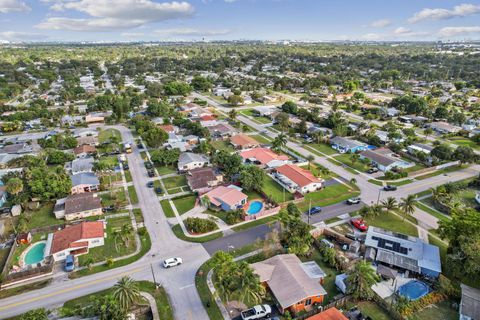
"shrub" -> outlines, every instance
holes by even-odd
[[[226,213],[226,223],[230,225],[234,224],[242,220],[242,217],[243,215],[241,210],[233,210]]]
[[[212,231],[216,229],[217,227],[216,223],[213,221],[208,219],[196,218],[187,218],[185,221],[185,225],[187,229],[190,233],[204,233]]]

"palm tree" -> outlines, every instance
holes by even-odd
[[[118,240],[122,237],[121,232],[122,231],[118,229],[113,231],[113,237],[115,249],[118,253]]]
[[[255,303],[260,303],[266,292],[265,287],[261,285],[258,275],[256,275],[248,264],[243,262],[239,266],[239,274],[241,275],[240,296],[240,300],[243,302],[249,301]]]
[[[406,197],[401,199],[400,207],[404,215],[404,219],[403,220],[409,215],[411,215],[414,213],[415,209],[415,204],[414,206],[416,195],[412,194]]]
[[[348,290],[352,295],[355,299],[368,300],[372,299],[374,295],[374,291],[370,287],[380,280],[376,272],[372,267],[371,264],[364,260],[363,260],[355,264],[354,268],[349,271],[347,281],[349,285],[347,286]]]
[[[311,162],[313,162],[315,158],[313,155],[309,154],[306,158],[306,159],[308,162],[308,167],[310,171],[311,168]]]
[[[237,112],[236,109],[232,109],[228,114],[230,119],[233,121],[235,121],[237,116]]]
[[[352,166],[356,163],[357,159],[358,161],[360,157],[358,154],[354,153],[350,156],[350,160],[352,164]]]
[[[288,140],[285,134],[282,133],[277,136],[276,136],[272,142],[272,145],[273,149],[278,150],[279,150],[286,146]]]
[[[210,203],[210,198],[207,196],[205,195],[200,198],[200,202],[202,206],[208,209],[210,207],[211,201]]]
[[[88,269],[89,270],[91,270],[92,266],[95,261],[94,261],[93,257],[89,256],[84,263],[85,265]]]
[[[381,202],[381,206],[382,205],[385,210],[386,208],[387,213],[391,211],[396,209],[398,206],[396,199],[393,197],[389,197],[387,198]]]
[[[369,211],[368,215],[375,216],[379,216],[382,212],[382,206],[380,205],[374,204],[376,205],[372,205],[369,207]]]
[[[129,245],[130,237],[133,231],[133,228],[131,224],[127,223],[123,225],[120,231],[121,236],[124,243],[127,248]]]
[[[138,300],[140,296],[140,292],[136,283],[129,276],[124,276],[115,284],[113,292],[113,296],[118,302],[124,311],[129,310],[132,305]]]

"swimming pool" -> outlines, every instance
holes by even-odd
[[[29,248],[24,257],[24,261],[25,265],[29,265],[36,264],[40,262],[44,259],[44,251],[46,246],[46,242],[40,242],[35,244],[34,244]]]
[[[249,207],[246,213],[250,215],[255,214],[261,211],[263,207],[263,203],[260,201],[252,201],[251,203],[250,201]]]
[[[412,280],[403,285],[398,288],[398,293],[403,296],[404,296],[410,300],[414,301],[424,296],[430,292],[430,289],[427,284],[423,283],[422,281],[416,280]]]

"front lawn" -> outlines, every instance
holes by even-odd
[[[293,200],[293,194],[286,190],[272,178],[270,176],[266,175],[263,183],[262,190],[266,195],[275,201],[275,202],[280,203],[287,201]]]
[[[112,205],[116,207],[119,207],[127,205],[127,201],[125,193],[123,188],[119,188],[112,190],[109,192],[100,194],[101,202],[102,202],[102,206],[105,207]]]
[[[449,139],[453,144],[460,146],[468,146],[472,148],[473,149],[480,149],[480,145],[477,143],[469,139],[462,137],[454,137]]]
[[[305,199],[301,203],[297,205],[302,212],[307,211],[310,205],[310,200],[312,206],[326,206],[341,202],[346,200],[352,197],[358,196],[359,192],[341,183],[328,186],[321,190],[314,192],[309,193],[305,195]]]
[[[134,186],[132,185],[133,186],[128,186],[128,191],[131,203],[133,205],[138,203],[138,197]]]
[[[164,213],[167,218],[171,218],[175,217],[174,211],[173,210],[170,205],[169,200],[161,200],[160,203]]]
[[[271,123],[272,121],[266,117],[262,116],[259,116],[258,113],[255,112],[254,109],[247,109],[241,111],[240,114],[251,117],[253,117],[252,121],[253,120],[262,124],[264,124]]]
[[[344,164],[361,172],[366,172],[370,167],[370,166],[364,163],[359,159],[353,163],[352,164],[351,158],[352,154],[343,154],[339,155],[334,157],[334,158]]]
[[[316,150],[321,153],[328,155],[333,155],[337,154],[337,151],[331,147],[331,146],[324,143],[315,143],[311,144],[308,144],[308,146]]]
[[[185,196],[173,199],[172,201],[174,204],[179,214],[181,215],[185,213],[194,208],[197,196],[193,195],[187,195],[189,196]]]
[[[374,216],[368,217],[365,219],[368,225],[396,232],[416,237],[418,237],[418,231],[416,227],[407,221],[407,219],[403,220],[403,218],[391,213],[384,212],[378,216],[372,217]]]
[[[266,136],[258,135],[252,135],[249,137],[251,137],[257,141],[258,142],[262,144],[271,144],[271,140]]]
[[[311,163],[309,167],[309,165],[301,166],[302,169],[308,170],[317,177],[323,178],[326,181],[338,176],[338,175],[331,171],[325,168],[321,165],[317,163]],[[326,174],[323,173],[326,172]]]
[[[112,137],[115,137],[119,143],[120,142],[122,141],[121,135],[119,131],[115,129],[107,129],[105,130],[101,130],[99,133],[98,137],[99,143],[102,143],[110,141]]]
[[[178,176],[167,177],[169,178],[162,179],[162,181],[167,191],[170,189],[177,189],[182,187],[187,186],[187,181],[185,176],[183,175],[176,175]]]
[[[446,173],[457,171],[467,167],[467,165],[463,165],[459,166],[455,165],[441,170],[437,170],[430,173],[429,173],[415,177],[416,180],[422,180],[433,177],[439,175],[444,174],[448,174]]]
[[[235,151],[233,147],[230,143],[229,141],[223,140],[218,140],[216,141],[211,141],[210,143],[212,147],[216,150],[222,150],[226,151],[230,153]]]

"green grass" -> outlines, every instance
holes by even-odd
[[[310,205],[310,199],[312,206],[326,206],[330,205],[347,200],[347,199],[358,195],[359,192],[341,183],[325,187],[324,189],[306,194],[303,202],[297,204],[298,208],[302,211],[307,211]]]
[[[169,200],[161,200],[160,203],[164,213],[167,218],[171,218],[175,217],[175,214],[169,202]]]
[[[187,181],[185,176],[183,175],[177,175],[179,176],[174,176],[163,179],[162,180],[162,181],[164,185],[167,190],[172,189],[179,188],[185,186],[187,186]]]
[[[404,171],[410,173],[410,172],[414,172],[419,170],[427,168],[426,167],[426,166],[420,163],[415,163],[415,165],[411,167],[404,169]],[[412,162],[412,160],[406,159],[406,161],[411,162]]]
[[[397,181],[393,181],[386,183],[390,185],[401,186],[412,183],[415,180],[409,179],[405,179],[407,180]]]
[[[129,170],[125,170],[127,171],[124,171],[126,181],[128,182],[126,183],[131,182],[132,182],[132,178],[131,174]]]
[[[480,145],[477,143],[469,139],[462,137],[454,137],[449,139],[453,144],[460,146],[468,146],[472,148],[473,149],[480,149]]]
[[[190,196],[185,196],[178,198],[173,199],[172,201],[177,209],[178,213],[181,215],[185,213],[194,208],[194,207],[196,200],[196,196],[194,195],[188,195]]]
[[[422,203],[417,201],[415,204],[418,208],[424,211],[442,221],[449,221],[451,218],[448,216],[444,214],[443,214],[436,210]]]
[[[121,142],[122,140],[121,135],[119,131],[115,129],[107,129],[105,130],[101,130],[99,133],[98,137],[99,143],[102,143],[108,141],[113,137],[116,137],[118,142]]]
[[[272,198],[275,202],[280,203],[284,202],[284,200],[287,201],[293,200],[293,194],[286,190],[284,191],[283,187],[274,180],[270,176],[266,175],[263,183],[262,190],[266,195]]]
[[[250,136],[258,142],[262,144],[271,144],[271,140],[267,139],[265,136],[259,135],[252,135]]]
[[[131,225],[130,217],[122,217],[120,218],[109,219],[107,222],[107,226],[106,230],[107,236],[104,244],[105,245],[89,249],[89,254],[79,256],[79,264],[83,266],[89,258],[93,258],[94,262],[98,262],[103,261],[107,258],[111,257],[114,258],[124,256],[130,254],[135,251],[136,245],[133,231],[129,238],[128,245],[119,238],[117,240],[117,247],[115,246],[115,238],[113,234],[115,230],[120,230],[122,226],[126,224]]]
[[[424,309],[413,314],[408,320],[435,320],[439,319],[444,320],[455,320],[459,319],[459,315],[457,310],[452,309],[451,306],[452,302],[446,301],[441,302],[425,308]]]
[[[260,116],[253,110],[255,109],[248,109],[240,111],[240,114],[251,117],[255,118],[251,120],[253,120],[262,124],[264,124],[271,123],[272,121],[266,117]]]
[[[158,174],[161,176],[173,173],[176,173],[177,171],[176,167],[170,166],[163,166],[155,164],[154,164],[156,169],[157,169]]]
[[[326,158],[327,160],[328,161],[335,165],[342,167],[342,168],[351,173],[357,175],[359,174],[359,172],[352,168],[347,165],[346,167],[343,163],[342,163],[331,158]]]
[[[26,210],[25,213],[27,220],[28,228],[30,229],[48,226],[54,225],[63,224],[63,220],[59,220],[55,218],[53,211],[54,203],[46,203],[42,205],[36,210]]]
[[[235,151],[233,147],[230,143],[229,141],[223,140],[218,140],[216,141],[211,141],[210,144],[215,150],[223,150],[231,153]]]
[[[100,195],[102,202],[102,206],[111,206],[109,205],[120,206],[127,205],[127,202],[126,195],[123,188],[117,188],[113,190],[112,190],[108,193],[104,193]]]
[[[105,264],[87,269],[80,270],[69,275],[70,278],[75,278],[79,277],[93,274],[120,267],[124,266],[136,261],[142,257],[150,250],[151,246],[151,240],[148,233],[144,227],[145,232],[144,235],[140,236],[141,243],[141,247],[140,252],[133,256],[128,258],[123,259],[116,261],[110,266],[108,266]]]
[[[236,231],[237,232],[246,230],[257,226],[274,222],[278,220],[278,215],[274,215],[264,218],[255,220],[232,228],[232,230]]]
[[[19,295],[26,292],[31,292],[35,290],[41,289],[47,286],[50,282],[50,280],[46,280],[44,281],[34,282],[30,284],[22,286],[16,287],[10,289],[0,290],[0,299],[4,299],[5,298],[14,296]]]
[[[138,202],[138,197],[134,186],[132,185],[133,186],[128,186],[128,191],[131,203],[132,204],[137,204]]]
[[[209,319],[223,319],[223,316],[219,308],[216,303],[215,299],[212,295],[207,284],[207,274],[214,266],[212,259],[205,262],[198,270],[195,276],[195,282],[196,288],[205,309],[208,315]]]
[[[303,168],[303,169],[311,171],[316,177],[320,177],[324,179],[324,180],[328,180],[332,178],[339,176],[333,172],[329,170],[328,169],[328,174],[324,174],[325,168],[319,164],[317,163],[311,163],[310,166],[306,165],[300,167]]]
[[[214,240],[223,236],[223,234],[221,231],[213,233],[213,234],[205,236],[199,237],[189,237],[184,234],[179,224],[177,224],[172,227],[173,234],[174,233],[179,239],[190,242],[201,243],[210,241]]]
[[[364,220],[366,220],[367,224],[384,229],[416,237],[418,237],[418,231],[416,227],[408,222],[407,219],[403,222],[403,217],[400,217],[392,213],[387,213],[385,212],[380,215],[375,217],[368,217]]]
[[[352,168],[361,172],[366,172],[370,167],[370,166],[363,163],[360,159],[356,161],[352,164],[351,158],[352,154],[342,154],[334,157],[335,159],[344,164]]]
[[[373,302],[367,301],[363,301],[365,302],[359,302],[358,305],[359,308],[365,316],[369,316],[371,319],[376,320],[390,320],[391,318],[387,312],[379,306]]]
[[[378,180],[372,179],[370,179],[367,181],[378,186],[383,186],[383,182]]]
[[[135,219],[137,223],[145,221],[144,220],[143,215],[141,209],[137,208],[133,209],[132,211],[135,217]]]
[[[435,171],[427,174],[415,177],[416,180],[422,180],[426,179],[439,175],[460,170],[466,167],[466,165],[458,166],[455,165],[444,169]]]
[[[336,155],[337,153],[337,151],[330,146],[326,144],[322,143],[316,143],[312,144],[308,144],[308,146],[316,150],[321,153],[328,155]]]

